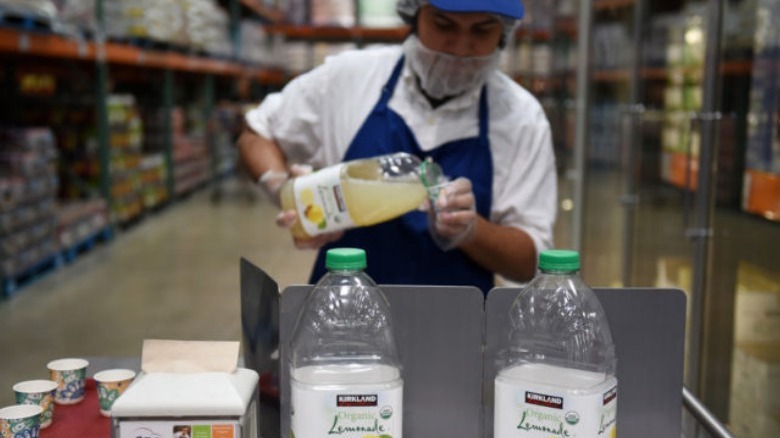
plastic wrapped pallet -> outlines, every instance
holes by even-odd
[[[186,33],[190,47],[215,55],[228,57],[233,53],[229,38],[229,16],[214,0],[182,0]]]
[[[164,155],[162,153],[146,154],[139,165],[143,184],[143,195],[145,208],[152,209],[160,205],[168,199],[167,176],[168,174]]]
[[[183,195],[188,193],[211,178],[211,157],[205,141],[205,129],[198,108],[192,107],[189,112],[177,107],[172,111],[173,139],[173,163],[174,195]]]
[[[57,17],[57,9],[53,1],[49,0],[0,0],[0,12],[24,16],[38,17],[53,20]]]
[[[136,38],[147,39],[158,42],[181,45],[187,44],[186,32],[182,0],[170,0],[162,2],[154,0],[115,0],[104,2],[105,31],[107,36],[115,38]]]
[[[361,26],[382,28],[383,27],[395,27],[403,24],[395,9],[396,5],[396,0],[360,0],[360,22]]]
[[[309,0],[288,0],[284,8],[286,21],[292,24],[300,25],[303,24],[308,24],[309,20],[309,15],[310,5]]]
[[[350,27],[355,25],[355,5],[353,0],[312,0],[310,6],[310,15],[311,24],[317,26],[335,26]]]
[[[59,18],[64,22],[77,28],[91,32],[97,31],[96,4],[96,0],[57,0],[57,6]]]
[[[5,278],[19,276],[32,267],[56,255],[58,247],[54,238],[55,227],[54,206],[59,184],[55,163],[57,152],[54,137],[50,129],[42,128],[30,128],[28,129],[7,129],[0,131],[0,201],[0,273]]]
[[[86,241],[105,231],[109,225],[109,216],[107,202],[102,199],[71,201],[58,204],[56,209],[57,221],[57,234],[58,242],[64,250],[73,249],[77,245]]]
[[[240,22],[239,29],[240,49],[239,58],[243,61],[255,64],[271,64],[270,56],[272,52],[272,48],[268,36],[265,32],[261,23],[255,20],[244,19]]]
[[[127,223],[139,216],[143,210],[139,165],[142,157],[141,150],[143,143],[143,126],[134,97],[130,95],[111,95],[108,100],[109,134],[109,140],[111,151],[111,180],[112,205],[110,206],[113,220],[122,223]]]

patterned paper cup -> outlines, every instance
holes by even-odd
[[[38,438],[40,430],[40,420],[43,409],[37,405],[26,404],[24,405],[16,405],[10,406],[0,409],[0,437],[5,438]]]
[[[99,372],[93,376],[98,385],[99,405],[100,413],[105,416],[110,417],[111,409],[113,404],[122,394],[132,382],[136,374],[134,371],[126,369],[112,369]]]
[[[13,386],[17,404],[26,404],[39,405],[43,410],[40,422],[40,428],[43,429],[49,426],[53,420],[54,404],[54,394],[57,387],[57,382],[46,380],[31,380],[29,381],[20,382]]]
[[[66,405],[75,404],[83,400],[85,392],[85,386],[86,372],[88,364],[87,360],[75,358],[69,358],[65,359],[60,359],[49,362],[47,366],[50,371],[51,380],[56,381],[58,386],[55,393],[55,402],[59,404]]]

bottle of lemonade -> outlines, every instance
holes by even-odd
[[[616,433],[617,387],[615,350],[606,316],[596,295],[579,277],[579,255],[576,251],[560,250],[550,250],[540,253],[538,274],[517,296],[511,308],[509,333],[499,351],[495,383],[494,418],[494,438],[546,438],[552,436],[562,436],[584,438],[614,438]]]
[[[296,210],[299,219],[291,229],[293,236],[304,239],[321,234],[356,227],[374,225],[400,216],[419,207],[427,195],[425,186],[421,180],[421,160],[407,153],[397,153],[366,159],[356,160],[338,164],[287,181],[280,192],[282,210]],[[424,162],[428,169],[439,166],[431,162]]]
[[[328,272],[315,286],[306,299],[293,330],[290,349],[291,403],[291,436],[298,438],[319,438],[334,435],[344,438],[362,438],[369,437],[402,438],[403,382],[391,322],[388,302],[373,280],[364,271],[366,264],[365,250],[353,248],[333,248],[326,253],[326,265]]]

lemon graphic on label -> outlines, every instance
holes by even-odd
[[[324,212],[321,206],[313,204],[307,206],[304,212],[304,216],[310,221],[316,224],[321,224],[324,220]]]
[[[300,201],[303,205],[307,205],[308,206],[314,203],[314,194],[312,190],[308,188],[304,188],[300,193]]]

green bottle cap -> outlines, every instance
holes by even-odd
[[[580,259],[577,251],[569,250],[557,250],[546,250],[541,253],[539,259],[539,267],[541,270],[556,271],[577,271],[580,267]]]
[[[334,248],[328,250],[326,253],[326,268],[329,270],[360,270],[365,269],[367,265],[366,260],[366,254],[365,250],[357,248]]]

